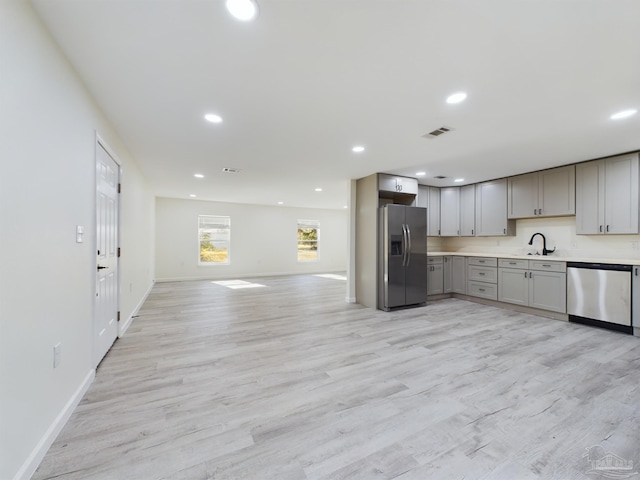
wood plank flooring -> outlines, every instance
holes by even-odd
[[[118,341],[98,369],[96,380],[34,475],[33,479],[260,480],[491,479],[520,480],[606,478],[589,472],[592,457],[582,456],[595,445],[634,464],[633,474],[640,465],[640,338],[453,299],[430,303],[426,307],[387,313],[345,303],[345,281],[308,275],[254,279],[265,287],[232,289],[206,281],[157,284],[124,338]]]

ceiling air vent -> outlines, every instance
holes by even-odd
[[[449,132],[454,130],[450,127],[443,126],[426,134],[421,137],[425,138],[432,139]]]
[[[238,173],[242,170],[238,169],[226,167],[223,167],[222,170],[223,172],[228,173]]]

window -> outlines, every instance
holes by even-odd
[[[297,220],[297,257],[299,262],[318,261],[318,250],[319,232],[320,228],[319,221],[313,220]]]
[[[230,217],[222,216],[198,215],[198,222],[199,252],[199,263],[207,265],[226,264],[230,263],[229,249],[230,241]]]

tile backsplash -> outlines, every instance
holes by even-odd
[[[516,236],[503,237],[428,237],[428,251],[442,251],[480,253],[484,252],[519,255],[541,252],[542,248],[542,240],[539,235],[535,238],[532,246],[528,245],[531,236],[537,232],[544,234],[547,240],[547,249],[556,248],[555,256],[569,257],[640,260],[640,235],[576,235],[576,226],[575,217],[560,217],[521,219],[516,221]]]

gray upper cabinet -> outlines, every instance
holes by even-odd
[[[475,184],[460,187],[460,236],[475,236],[475,204],[476,200],[475,195]]]
[[[440,230],[442,236],[475,236],[475,184],[462,187],[450,187],[440,188]]]
[[[441,236],[460,236],[460,187],[446,187],[440,189],[440,226]]]
[[[576,214],[575,199],[575,165],[561,167],[508,178],[508,218],[512,219],[521,218],[542,217],[572,215]]]
[[[390,175],[386,174],[378,174],[378,191],[391,192],[418,195],[418,181],[414,178]]]
[[[535,216],[538,207],[537,198],[537,172],[528,174],[515,176],[508,179],[508,218],[525,218]]]
[[[427,232],[427,236],[440,236],[441,234],[440,201],[440,188],[436,187],[429,187],[429,200],[430,212],[428,217]]]
[[[427,186],[419,185],[418,192],[417,206],[427,208],[427,236],[440,236],[440,188]]]
[[[476,236],[496,236],[515,235],[515,221],[507,219],[507,179],[501,179],[480,183],[475,185],[476,197],[476,203],[475,207],[476,215]]]
[[[579,164],[576,167],[576,234],[635,234],[640,233],[639,226],[639,161],[638,152]]]

